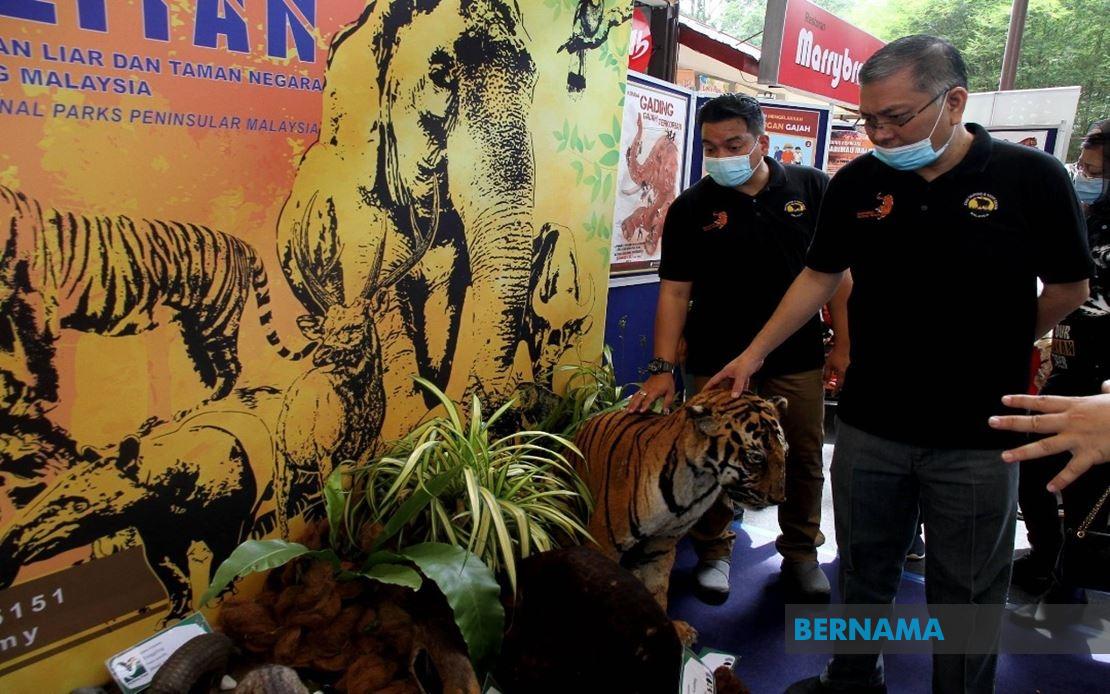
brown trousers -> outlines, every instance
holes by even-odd
[[[824,411],[824,389],[821,369],[763,379],[753,379],[750,388],[763,397],[778,395],[788,400],[787,415],[782,423],[789,449],[786,461],[785,502],[778,507],[778,519],[781,533],[776,540],[776,548],[786,562],[802,562],[816,560],[816,548],[825,541],[820,529],[824,479],[822,454]],[[734,518],[732,500],[723,492],[689,533],[699,560],[727,559],[731,556],[735,535],[729,528]],[[708,378],[694,376],[694,386],[700,392]]]

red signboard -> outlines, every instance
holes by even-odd
[[[633,18],[629,56],[629,68],[642,73],[647,73],[649,63],[653,50],[653,44],[648,16],[642,8],[636,8],[633,13]]]
[[[859,104],[859,72],[864,62],[885,43],[806,0],[769,0],[765,22],[763,52],[760,63],[759,83],[778,84],[853,106]]]

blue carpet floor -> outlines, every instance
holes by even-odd
[[[686,620],[700,633],[699,647],[709,647],[738,655],[736,671],[755,694],[780,694],[791,682],[820,673],[827,659],[824,655],[786,654],[784,644],[784,597],[777,584],[780,559],[774,548],[774,536],[765,530],[734,527],[738,535],[732,563],[730,599],[716,607],[702,602],[692,595],[692,571],[697,560],[687,541],[681,544],[671,580],[669,612],[672,618]],[[1000,659],[997,687],[998,694],[1052,694],[1076,692],[1086,694],[1110,692],[1110,656],[1049,656],[1003,655]],[[888,688],[893,694],[930,692],[931,658],[925,655],[887,655],[885,659]],[[906,572],[896,600],[901,603],[925,603],[922,577]],[[837,596],[837,567],[835,558],[825,555],[820,558]]]

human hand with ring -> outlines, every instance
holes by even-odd
[[[674,378],[671,373],[661,373],[650,376],[642,385],[641,389],[632,396],[628,405],[628,411],[632,413],[645,412],[649,411],[654,403],[662,398],[662,405],[664,409],[669,408],[676,396]]]

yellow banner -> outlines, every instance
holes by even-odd
[[[4,0],[0,13],[0,478],[0,691],[64,690],[107,680],[103,659],[192,611],[215,566],[243,539],[283,533],[319,508],[320,484],[334,466],[410,429],[432,406],[411,380],[422,375],[459,401],[475,393],[490,405],[503,401],[521,381],[545,381],[559,362],[597,359],[601,349],[619,129],[631,7],[623,0],[467,0],[373,2],[300,0]],[[139,547],[144,561],[117,562],[95,584],[71,580],[73,571]],[[108,594],[127,585],[133,600]]]

